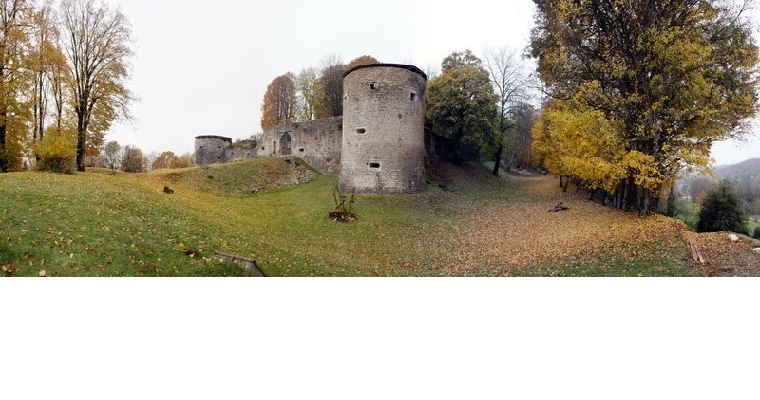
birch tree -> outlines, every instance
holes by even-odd
[[[516,154],[514,140],[509,141],[507,137],[508,131],[513,130],[518,127],[516,122],[518,108],[527,98],[527,75],[517,51],[506,47],[486,49],[483,65],[488,71],[498,98],[498,112],[499,120],[498,131],[500,136],[497,140],[497,148],[494,156],[495,164],[492,174],[498,176],[501,162],[505,147],[505,142],[510,142],[512,148],[506,150],[511,153],[509,158],[514,159]]]

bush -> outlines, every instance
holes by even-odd
[[[72,174],[75,170],[75,164],[76,148],[73,139],[64,134],[56,132],[51,131],[36,144],[37,155],[41,158],[36,168],[40,170]]]
[[[664,214],[669,217],[675,217],[676,213],[676,198],[675,187],[672,187],[668,196],[667,201],[665,212]]]
[[[699,216],[699,220],[697,224],[697,230],[701,232],[707,232],[728,231],[740,233],[747,233],[747,214],[745,213],[741,195],[737,191],[735,187],[729,182],[724,180],[714,189],[706,193]]]
[[[756,227],[754,231],[753,238],[758,239],[760,239],[760,227]]]

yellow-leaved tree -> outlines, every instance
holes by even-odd
[[[54,126],[47,129],[42,139],[37,142],[35,146],[35,151],[39,158],[38,169],[56,172],[73,173],[75,169],[76,143],[76,136],[74,131],[59,130]]]
[[[757,112],[760,55],[753,34],[753,25],[746,12],[751,1],[739,3],[719,0],[637,2],[577,0],[536,0],[536,26],[531,33],[531,55],[537,59],[539,75],[552,98],[576,102],[569,113],[601,122],[607,121],[614,129],[573,122],[573,117],[563,123],[572,129],[589,129],[573,140],[573,133],[546,132],[537,136],[549,138],[559,135],[566,142],[581,146],[568,148],[554,144],[557,154],[548,155],[552,141],[537,145],[547,167],[568,169],[581,180],[593,183],[601,173],[582,174],[594,164],[600,150],[592,147],[609,142],[605,136],[612,131],[616,139],[615,173],[625,172],[614,191],[607,189],[620,209],[637,209],[643,217],[681,170],[706,169],[710,162],[710,148],[715,141],[745,137],[749,132],[749,121]],[[542,124],[551,126],[551,111],[544,110]],[[601,136],[590,141],[588,135]],[[604,171],[604,163],[595,166]]]

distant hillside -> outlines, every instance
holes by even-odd
[[[749,177],[760,176],[760,158],[753,158],[734,165],[724,166],[719,166],[715,168],[714,175],[717,179]]]

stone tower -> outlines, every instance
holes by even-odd
[[[362,65],[351,69],[344,76],[343,132],[342,139],[341,171],[339,177],[341,191],[347,192],[388,194],[421,192],[425,187],[424,165],[425,161],[424,126],[426,107],[426,76],[419,68],[409,65],[383,64]]]
[[[195,164],[199,166],[227,162],[227,150],[232,147],[232,139],[225,137],[208,135],[206,136],[197,136],[195,142],[195,153],[196,157]]]

